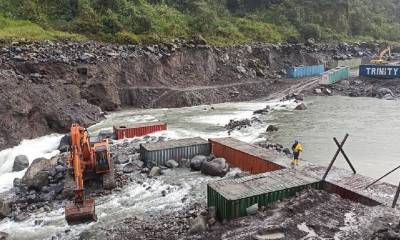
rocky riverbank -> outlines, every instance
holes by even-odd
[[[371,97],[391,100],[399,98],[400,94],[400,90],[399,86],[400,82],[400,79],[373,79],[365,78],[351,77],[350,79],[344,80],[332,85],[320,85],[313,88],[305,91],[302,93],[308,96],[330,96],[335,95],[355,97]]]
[[[0,109],[0,149],[16,145],[20,140],[38,137],[53,132],[67,132],[71,123],[76,122],[88,127],[104,118],[104,111],[112,111],[128,107],[146,108],[163,107],[177,107],[233,101],[242,101],[269,96],[289,88],[295,84],[302,85],[303,81],[285,80],[288,67],[296,65],[306,65],[329,62],[333,59],[341,59],[351,57],[370,57],[379,49],[378,45],[365,43],[349,45],[345,44],[334,45],[320,44],[301,45],[297,44],[258,44],[224,47],[208,46],[200,41],[184,41],[178,40],[171,43],[147,46],[133,45],[122,46],[93,42],[17,42],[7,45],[0,46]]]

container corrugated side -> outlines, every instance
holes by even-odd
[[[217,211],[217,216],[220,221],[225,220],[223,219],[229,220],[245,216],[247,215],[246,209],[251,206],[258,203],[261,206],[266,206],[274,203],[277,201],[294,196],[296,193],[308,188],[312,188],[320,190],[324,190],[324,184],[322,181],[315,179],[315,181],[309,182],[302,182],[297,185],[292,182],[291,184],[287,184],[283,181],[291,179],[285,179],[283,176],[282,183],[270,187],[269,191],[264,191],[255,187],[250,191],[253,193],[243,196],[239,194],[237,198],[228,197],[216,187],[215,183],[208,184],[207,189],[207,203],[209,207],[214,206]],[[241,180],[232,180],[237,182],[239,185]],[[246,181],[251,181],[251,179],[246,179]],[[233,186],[229,185],[227,186],[231,188]],[[235,192],[235,189],[231,190]]]
[[[133,125],[127,127],[123,126],[117,127],[115,126],[113,127],[115,136],[117,140],[123,139],[126,138],[131,138],[143,136],[152,133],[159,131],[162,131],[167,129],[167,124],[163,122],[157,122],[153,123],[141,123]]]
[[[142,144],[140,147],[140,152],[142,161],[146,163],[150,162],[154,162],[158,165],[164,165],[167,161],[172,159],[178,161],[182,159],[190,159],[197,155],[203,155],[207,156],[210,155],[210,144],[206,141],[201,144],[187,144],[183,146],[176,146],[174,147],[151,150],[146,149]],[[146,144],[148,146],[150,145]],[[170,144],[173,145],[175,144]]]
[[[322,75],[320,82],[320,84],[334,84],[341,80],[348,78],[350,75],[350,71],[348,67],[337,67],[337,68],[329,70]]]
[[[288,76],[292,78],[310,77],[315,76],[321,76],[324,71],[324,66],[322,65],[314,65],[310,66],[306,66],[292,67],[288,69]]]
[[[398,65],[387,65],[383,64],[381,65],[376,65],[369,64],[365,65],[360,65],[359,70],[359,74],[360,76],[378,78],[385,78],[389,79],[394,78],[400,78],[400,66]]]
[[[217,157],[221,157],[225,158],[230,165],[240,168],[242,171],[246,171],[252,174],[256,174],[284,169],[285,167],[263,158],[254,155],[253,156],[254,152],[248,152],[237,149],[238,147],[233,144],[229,145],[226,143],[216,142],[222,139],[209,139],[211,146],[211,150],[213,154]],[[241,143],[244,145],[250,145],[245,143]],[[262,149],[266,152],[267,150]],[[238,142],[237,144],[242,144]]]

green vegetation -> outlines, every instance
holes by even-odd
[[[177,37],[187,38],[200,33],[209,43],[220,44],[235,44],[253,41],[276,42],[284,41],[289,37],[294,37],[300,40],[311,38],[326,41],[351,40],[377,40],[400,41],[400,2],[396,0],[235,0],[0,0],[0,38],[10,40],[23,38],[36,40],[68,38],[80,40],[84,38],[123,43],[153,42],[166,41]]]

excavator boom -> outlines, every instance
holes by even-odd
[[[391,51],[390,47],[389,47],[385,49],[379,54],[379,58],[377,59],[372,60],[371,63],[374,64],[381,64],[385,63],[384,57],[386,53],[387,54],[388,52],[389,56],[391,55]]]
[[[70,156],[68,160],[68,164],[73,167],[74,178],[75,182],[74,198],[74,202],[68,203],[65,207],[65,217],[69,225],[70,224],[75,224],[90,221],[96,221],[97,217],[95,213],[95,203],[94,199],[85,199],[84,188],[84,179],[83,175],[86,165],[90,165],[93,161],[91,150],[88,137],[86,130],[82,128],[77,124],[73,124],[71,128],[71,147]]]

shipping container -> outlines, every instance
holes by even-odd
[[[324,70],[324,65],[314,65],[312,66],[305,66],[293,67],[289,68],[288,72],[288,76],[291,78],[300,78],[305,77],[320,76],[323,74]]]
[[[340,60],[336,60],[332,61],[327,64],[328,68],[331,69],[338,67],[344,66],[349,68],[351,69],[355,69],[359,68],[359,67],[362,63],[362,59],[360,58],[351,58],[353,59]]]
[[[324,186],[323,182],[321,180],[303,175],[300,173],[290,169],[281,170],[235,179],[224,180],[212,182],[207,185],[207,201],[208,207],[214,206],[217,212],[217,216],[220,221],[225,220],[223,219],[229,220],[245,216],[247,215],[246,209],[252,205],[257,204],[260,206],[266,206],[272,204],[277,201],[294,196],[298,192],[310,187],[315,189],[322,190]]]
[[[118,126],[120,127],[115,126],[113,127],[114,131],[114,134],[117,140],[123,139],[126,138],[131,138],[143,136],[152,133],[159,131],[167,130],[167,124],[163,122],[149,122],[147,123],[139,123],[127,126]]]
[[[246,143],[233,138],[220,138],[218,139],[210,139],[211,147],[211,151],[216,157],[220,157],[225,158],[230,165],[236,167],[240,168],[242,171],[246,171],[252,174],[256,174],[273,171],[279,170],[285,168],[284,164],[284,160],[282,160],[282,156],[273,151],[257,146]]]
[[[337,68],[329,70],[323,74],[321,79],[320,84],[334,84],[344,79],[348,79],[350,75],[350,71],[348,67],[337,67]]]
[[[192,138],[176,140],[162,142],[141,144],[140,147],[140,153],[142,161],[146,163],[150,162],[154,162],[158,165],[164,165],[167,161],[172,159],[178,161],[182,159],[190,159],[197,155],[201,155],[210,156],[210,145],[208,141],[198,137],[199,138]]]
[[[396,78],[400,78],[400,65],[388,65],[384,64],[380,65],[375,65],[369,64],[367,65],[360,65],[359,70],[359,74],[360,76],[376,78],[385,78],[389,79]]]

